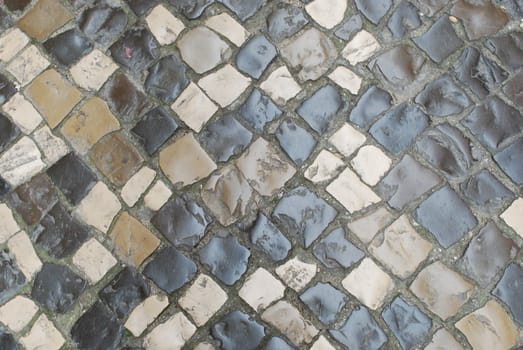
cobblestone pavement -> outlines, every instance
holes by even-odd
[[[523,349],[523,93],[523,1],[517,0],[193,0],[0,0],[0,349],[109,349],[194,350],[378,349]]]

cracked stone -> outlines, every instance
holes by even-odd
[[[6,33],[1,36],[0,41],[0,61],[7,63],[17,55],[29,42],[30,38],[19,29],[17,28],[13,28],[6,31]]]
[[[11,255],[6,250],[0,251],[0,303],[4,303],[16,294],[26,283],[26,279],[24,275],[16,263]]]
[[[523,153],[523,139],[520,138],[494,156],[494,159],[501,168],[513,181],[519,185],[523,184],[523,164],[521,161],[521,157]]]
[[[254,245],[265,253],[274,261],[280,261],[286,258],[292,247],[291,243],[281,232],[263,213],[259,212],[258,217],[250,232],[250,239],[253,245]]]
[[[73,15],[62,3],[51,0],[39,0],[18,22],[18,27],[29,35],[38,40],[42,40],[48,37],[52,33],[72,19]]]
[[[242,125],[234,118],[230,115],[227,115],[212,123],[207,125],[200,135],[200,143],[208,152],[215,159],[220,162],[226,162],[232,157],[241,154],[243,151],[249,144],[252,139],[252,133]]]
[[[481,209],[488,212],[495,212],[501,208],[507,200],[514,198],[514,194],[507,188],[492,174],[487,170],[484,169],[468,179],[460,185],[460,188],[465,197],[474,203]]]
[[[236,56],[236,65],[240,71],[258,80],[276,56],[276,47],[262,35],[256,35],[249,40],[240,50]]]
[[[76,29],[70,29],[49,39],[43,43],[44,48],[60,63],[67,67],[69,67],[75,63],[81,58],[87,54],[92,50],[93,46],[82,32]]]
[[[156,285],[166,292],[170,294],[182,287],[193,279],[196,273],[197,268],[194,262],[176,250],[170,247],[166,247],[155,255],[151,261],[146,266],[143,272],[145,276],[154,281]]]
[[[327,131],[331,125],[335,116],[343,107],[344,103],[341,96],[333,85],[326,85],[319,89],[299,106],[296,111],[300,117],[302,117],[311,127],[313,129],[321,135]]]
[[[267,97],[262,94],[259,90],[255,88],[240,108],[237,113],[239,117],[246,121],[260,134],[263,130],[265,125],[280,117],[283,112]]]
[[[392,13],[388,21],[387,26],[393,35],[393,37],[397,39],[402,38],[407,34],[411,32],[417,28],[422,25],[422,21],[420,17],[418,8],[413,5],[407,1],[402,1],[396,8]]]
[[[379,22],[385,15],[392,5],[392,0],[355,0],[355,4],[359,11],[373,23],[377,25]]]
[[[280,42],[296,33],[308,23],[308,21],[304,15],[303,11],[300,7],[285,3],[279,4],[267,18],[267,27],[269,36],[276,42]]]
[[[332,329],[328,331],[335,339],[350,349],[360,349],[377,350],[383,346],[387,340],[387,337],[367,308],[358,305],[351,313],[345,322],[343,326],[336,330]]]
[[[388,83],[392,86],[399,86],[404,88],[416,81],[426,63],[425,58],[420,54],[418,50],[411,46],[405,45],[399,45],[381,54],[370,63],[370,67],[374,70],[381,72]]]
[[[437,63],[440,63],[446,59],[463,45],[463,41],[459,38],[454,30],[450,21],[447,16],[444,16],[439,19],[422,35],[413,39],[417,46],[421,48],[431,59]]]
[[[222,3],[238,16],[240,20],[244,21],[251,17],[265,4],[266,0],[218,0]]]
[[[338,37],[344,40],[348,40],[352,38],[354,34],[355,34],[361,30],[363,23],[361,17],[358,15],[353,15],[344,20],[337,30],[333,33]]]
[[[120,7],[113,7],[106,2],[97,2],[97,3],[85,9],[78,20],[78,26],[89,38],[97,42],[103,46],[107,46],[114,42],[124,31],[128,22],[128,18],[125,12]]]
[[[111,108],[118,113],[124,122],[130,122],[139,119],[144,112],[151,109],[152,105],[144,93],[139,90],[129,79],[124,73],[118,73],[105,86],[103,95]]]
[[[289,157],[296,165],[301,166],[308,158],[316,146],[317,142],[311,134],[305,129],[301,127],[291,120],[285,120],[280,125],[277,131],[276,136],[281,147]]]
[[[503,63],[507,66],[513,70],[516,70],[522,66],[523,54],[523,36],[521,32],[514,31],[497,37],[491,38],[487,41],[485,45],[500,58]]]
[[[313,338],[317,335],[318,331],[309,321],[305,319],[295,307],[286,301],[280,301],[267,309],[262,315],[262,319],[278,329],[295,345],[299,347],[312,342]]]
[[[309,308],[322,323],[326,325],[331,324],[336,321],[337,317],[348,300],[347,296],[329,284],[320,282],[308,289],[300,295],[300,300],[306,304]]]
[[[425,86],[424,90],[419,93],[416,97],[415,102],[423,106],[427,111],[431,115],[442,117],[460,113],[472,104],[471,100],[465,92],[456,84],[452,80],[449,75],[445,75],[440,78],[431,82]]]
[[[205,25],[225,37],[229,40],[234,44],[239,47],[243,44],[250,34],[245,28],[232,17],[228,13],[223,12],[223,13],[216,15],[206,19]]]
[[[138,72],[143,70],[159,57],[159,51],[158,44],[150,32],[145,29],[133,29],[127,32],[110,47],[110,51],[111,55],[116,62],[134,72]]]
[[[485,0],[472,2],[469,0],[458,0],[451,10],[451,14],[461,19],[466,33],[470,40],[476,40],[496,33],[507,23],[509,19],[506,13],[501,9],[497,7],[490,1]]]
[[[131,131],[138,136],[138,140],[143,146],[147,153],[151,156],[158,151],[161,147],[175,132],[178,128],[178,125],[172,116],[162,107],[157,107],[145,114],[145,115],[134,127]]]
[[[368,128],[379,115],[389,109],[392,105],[392,98],[389,93],[373,85],[363,93],[349,115],[349,120],[362,128]]]
[[[212,336],[220,341],[222,349],[227,350],[253,350],[257,349],[262,340],[265,335],[264,327],[255,321],[248,315],[240,311],[233,311],[226,316],[219,322],[214,325],[211,330]]]
[[[521,292],[520,287],[523,282],[523,269],[515,263],[511,263],[506,269],[501,279],[496,286],[492,293],[500,299],[504,303],[507,305],[510,312],[516,321],[521,325],[523,325],[523,307],[519,301],[520,301]]]

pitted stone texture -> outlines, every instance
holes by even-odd
[[[355,2],[357,7],[359,11],[363,14],[373,23],[377,25],[381,19],[387,12],[392,5],[392,0],[356,0]]]
[[[470,40],[476,40],[496,33],[507,23],[509,19],[507,15],[504,11],[497,7],[490,1],[480,1],[474,2],[467,0],[460,0],[452,7],[451,14],[461,19],[466,33]]]
[[[194,131],[199,132],[205,124],[213,115],[218,109],[218,108],[205,94],[196,84],[191,82],[183,91],[171,106],[181,120]]]
[[[248,87],[250,84],[251,80],[240,73],[232,65],[228,64],[218,70],[211,73],[198,81],[198,84],[209,96],[212,99],[222,107],[226,107],[233,103]],[[222,88],[227,85],[227,89]]]
[[[448,17],[444,16],[439,19],[422,35],[414,39],[414,41],[431,59],[437,63],[440,63],[446,59],[462,46],[464,43],[456,34]]]
[[[257,349],[262,340],[265,335],[264,327],[255,321],[248,315],[240,311],[233,311],[226,316],[219,322],[214,325],[211,332],[214,338],[218,339],[221,344],[221,348],[225,350],[238,350],[242,349],[249,350],[253,350]]]
[[[162,107],[157,107],[146,114],[134,127],[131,131],[138,136],[139,141],[150,156],[154,154],[174,133],[179,128],[173,117]]]
[[[279,301],[279,302],[267,309],[262,315],[262,319],[277,328],[293,342],[293,344],[299,347],[312,342],[312,339],[317,335],[318,331],[308,320],[304,319],[298,310],[291,304],[286,301]]]
[[[273,40],[277,42],[280,42],[296,33],[308,23],[308,21],[304,14],[303,10],[299,7],[292,4],[280,3],[268,17],[267,20],[267,25],[268,33]]]
[[[291,243],[281,232],[264,214],[260,212],[256,221],[250,231],[250,239],[253,245],[265,253],[274,261],[280,261],[286,258],[292,246]]]
[[[300,117],[302,117],[309,125],[313,129],[321,135],[327,131],[332,123],[336,115],[343,106],[343,101],[341,96],[332,85],[326,85],[318,90],[298,107],[296,111]]]
[[[520,161],[523,154],[523,139],[519,138],[514,142],[494,156],[494,159],[501,168],[515,183],[519,185],[523,184],[523,163]]]
[[[296,165],[301,166],[308,158],[316,146],[317,142],[313,136],[308,131],[297,124],[293,121],[289,120],[285,120],[280,125],[277,131],[276,136],[282,149],[287,155]]]
[[[349,299],[346,295],[327,283],[317,283],[317,284],[308,289],[300,295],[300,298],[323,324],[331,324],[335,322],[341,310]]]
[[[117,6],[115,6],[106,2],[98,2],[88,7],[82,12],[78,21],[79,28],[91,39],[105,47],[114,42],[118,36],[122,34],[128,22],[128,18],[124,10]]]
[[[145,338],[144,344],[148,349],[167,350],[180,350],[196,331],[196,328],[182,312],[178,312],[163,323],[160,324],[153,329]]]
[[[316,244],[313,251],[315,256],[328,268],[335,268],[339,267],[348,268],[362,259],[365,255],[365,253],[354,245],[351,241],[347,239],[345,231],[341,228],[336,228],[324,238]]]
[[[356,212],[381,201],[381,200],[372,189],[363,183],[353,171],[348,168],[346,168],[326,189],[328,193],[332,195],[337,200],[351,213]]]
[[[153,107],[143,92],[138,89],[129,79],[129,78],[122,73],[117,73],[106,85],[104,89],[104,97],[112,109],[118,113],[122,121],[127,122],[131,122],[140,118],[144,112],[145,112]]]
[[[247,278],[244,284],[237,294],[255,310],[258,312],[264,309],[275,301],[281,299],[284,295],[285,286],[265,269],[264,268],[260,268]]]
[[[281,66],[272,72],[264,82],[259,87],[268,94],[277,104],[281,105],[285,105],[288,101],[294,97],[301,91],[301,87],[294,79],[286,66]]]
[[[230,115],[226,115],[212,123],[208,124],[204,130],[200,133],[200,141],[202,145],[214,159],[220,162],[226,162],[232,157],[241,154],[251,141],[252,137],[252,133],[247,129],[232,116]]]
[[[460,113],[465,109],[470,106],[472,102],[466,93],[455,83],[454,83],[449,75],[445,75],[440,78],[431,82],[425,86],[424,90],[416,96],[415,102],[423,106],[430,115],[442,117]]]
[[[374,36],[365,30],[361,30],[361,31],[357,33],[345,47],[342,52],[342,56],[349,61],[350,64],[353,65],[366,61],[374,55],[381,47],[379,43]]]
[[[491,213],[498,211],[508,200],[514,198],[514,194],[507,188],[491,173],[487,170],[483,169],[478,173],[468,179],[460,185],[460,189],[466,198],[471,201],[482,210]]]
[[[403,37],[415,29],[422,25],[422,21],[420,17],[418,8],[411,3],[407,1],[401,1],[400,3],[392,13],[388,21],[387,26],[393,35],[394,38],[398,39]]]
[[[281,116],[283,112],[267,97],[262,94],[259,89],[253,89],[253,91],[242,105],[238,111],[239,117],[250,125],[259,133],[261,133],[266,125]]]
[[[236,64],[239,70],[244,73],[255,79],[259,79],[277,54],[276,49],[273,44],[262,35],[257,35],[252,38],[244,45],[242,47],[236,56]]]
[[[331,29],[341,22],[343,20],[347,6],[347,0],[337,0],[333,1],[329,0],[315,0],[307,4],[305,8],[307,12],[312,18],[316,22],[323,27],[327,29]]]
[[[350,121],[363,128],[367,129],[378,116],[392,106],[392,98],[389,93],[373,85],[363,93],[356,104],[352,109],[349,115]]]
[[[515,263],[511,263],[506,269],[501,279],[496,286],[492,293],[500,299],[507,306],[515,321],[522,325],[523,323],[523,307],[519,301],[520,299],[520,286],[523,281],[523,269]]]
[[[387,337],[366,307],[357,306],[351,313],[345,322],[343,326],[336,330],[333,329],[329,330],[330,334],[338,341],[350,349],[360,349],[377,350],[383,346],[387,341]]]
[[[212,69],[228,60],[231,55],[231,50],[227,43],[220,38],[216,33],[205,27],[196,27],[183,35],[181,39],[177,41],[177,46],[180,51],[182,59],[198,74],[202,74]]]
[[[486,42],[486,46],[497,55],[506,66],[515,71],[522,66],[521,60],[523,59],[523,37],[522,32],[515,31],[496,37],[491,38]]]
[[[18,22],[18,26],[28,34],[38,40],[43,40],[56,30],[73,18],[73,14],[65,6],[58,2],[51,0],[39,0]]]
[[[148,69],[148,75],[144,85],[147,92],[165,103],[169,104],[173,102],[189,84],[189,81],[186,75],[186,69],[180,60],[176,55],[172,55],[163,57]]]
[[[92,50],[93,46],[82,32],[76,29],[70,29],[51,38],[42,44],[48,52],[60,63],[68,67],[77,62],[81,58],[87,54]]]
[[[276,274],[284,281],[287,286],[293,289],[297,292],[301,291],[314,277],[316,275],[317,269],[316,264],[307,263],[302,261],[296,256],[288,261],[284,264],[275,269]]]

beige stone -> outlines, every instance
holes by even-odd
[[[47,164],[49,166],[55,163],[64,156],[69,153],[70,149],[66,143],[59,137],[55,136],[49,128],[48,126],[44,126],[34,132],[33,137],[34,140],[43,153]]]
[[[371,309],[375,310],[381,306],[387,296],[394,289],[394,281],[370,258],[365,258],[358,267],[353,270],[342,282],[343,287],[365,305]]]
[[[33,140],[26,136],[24,136],[15,144],[5,152],[0,158],[0,176],[14,188],[28,181],[45,167],[45,163],[41,160],[41,155],[39,150]]]
[[[289,287],[293,289],[297,292],[301,291],[314,277],[317,271],[317,265],[303,262],[298,257],[294,257],[286,262],[286,263],[276,268],[275,271],[280,278]]]
[[[294,79],[286,66],[281,66],[272,72],[267,78],[259,87],[266,92],[274,102],[280,105],[284,105],[288,101],[294,97],[301,91],[301,87]]]
[[[102,232],[106,233],[115,217],[121,208],[121,205],[114,193],[102,182],[98,182],[81,202],[74,212],[74,215],[86,223],[96,228]]]
[[[146,23],[154,36],[161,45],[168,45],[173,43],[186,26],[168,10],[161,4],[154,8],[146,18]]]
[[[347,0],[314,0],[305,6],[306,11],[313,19],[315,21],[323,27],[327,29],[331,29],[341,22],[344,18],[347,7]]]
[[[18,26],[28,34],[38,40],[42,40],[46,38],[73,18],[73,14],[59,1],[53,0],[40,0],[18,21]]]
[[[371,186],[376,185],[389,169],[393,161],[382,151],[378,147],[371,145],[361,147],[357,154],[351,161],[351,166],[360,176],[364,182]]]
[[[456,272],[451,270],[442,263],[438,261],[428,266],[420,272],[410,287],[411,291],[433,312],[445,320],[446,319],[456,314],[459,310],[469,299],[474,289],[473,285],[465,280],[461,275]]]
[[[29,134],[35,130],[42,121],[42,117],[39,113],[27,99],[20,93],[15,93],[3,106],[4,112],[8,114],[16,125],[17,125],[24,134]]]
[[[146,191],[153,181],[156,175],[156,172],[148,167],[144,166],[129,179],[122,189],[121,196],[124,201],[129,207],[133,207],[139,199],[142,194]]]
[[[348,168],[347,168],[325,189],[335,198],[351,213],[358,211],[381,201],[380,197],[375,194],[372,190],[359,179],[355,173]]]
[[[213,103],[197,85],[191,82],[184,90],[172,105],[171,107],[185,124],[198,133],[203,126],[214,114],[218,109],[217,105]]]
[[[16,28],[11,28],[5,32],[0,38],[0,62],[8,62],[14,57],[29,43],[29,39],[20,29]]]
[[[342,66],[338,66],[333,72],[329,74],[329,78],[341,87],[349,91],[352,95],[357,95],[360,89],[362,82],[362,78],[349,69]]]
[[[239,47],[243,44],[248,37],[250,33],[246,31],[242,25],[238,23],[235,19],[225,12],[222,13],[209,18],[205,21],[205,25],[218,33],[222,35],[229,40],[234,44]]]
[[[57,330],[53,323],[49,320],[45,314],[41,314],[38,319],[37,319],[28,333],[19,340],[26,350],[39,350],[43,349],[48,350],[59,350],[65,342],[65,340],[61,333]]]
[[[370,33],[365,30],[360,30],[345,47],[342,52],[343,57],[348,60],[351,65],[355,65],[358,63],[363,62],[367,60],[374,55],[374,53],[380,49],[381,47],[375,38]]]
[[[518,329],[512,320],[499,303],[491,300],[483,307],[466,316],[456,323],[456,327],[464,334],[474,350],[505,350],[510,349],[517,345],[518,339]]]
[[[311,346],[310,350],[335,350],[335,349],[329,341],[322,335],[321,335],[315,343]]]
[[[118,67],[112,60],[111,58],[107,56],[99,50],[97,48],[84,57],[70,69],[70,73],[77,84],[84,89],[94,91],[98,90],[107,80]]]
[[[19,332],[31,321],[38,311],[38,306],[30,299],[24,296],[18,295],[0,307],[0,322],[7,326],[14,332]]]
[[[105,276],[108,271],[117,264],[117,261],[105,247],[94,238],[92,238],[82,245],[73,257],[72,260],[73,264],[85,275],[92,284],[96,283]]]
[[[348,223],[348,227],[363,243],[367,244],[373,239],[377,232],[384,228],[385,226],[393,220],[393,216],[385,207],[381,207],[373,212],[360,218]]]
[[[344,123],[342,127],[335,132],[329,139],[329,142],[342,154],[347,157],[351,156],[355,151],[365,143],[366,139],[365,135],[363,134],[347,123]]]
[[[500,216],[506,223],[508,225],[519,235],[523,238],[523,198],[517,198]]]
[[[203,179],[213,172],[217,167],[214,162],[203,149],[197,141],[192,133],[188,133],[165,148],[160,152],[159,159],[159,163],[160,167],[165,174],[174,185],[182,187],[192,184]]]
[[[24,50],[11,61],[7,67],[7,69],[18,81],[23,86],[24,86],[33,80],[38,75],[50,65],[50,63],[40,52],[36,46],[32,45]]]
[[[144,346],[149,350],[181,350],[184,345],[192,336],[196,332],[196,328],[182,312],[178,312],[165,322],[157,326],[145,337]]]
[[[193,350],[215,350],[214,346],[208,343],[201,343],[197,345]]]
[[[320,182],[331,180],[333,178],[344,168],[344,162],[338,157],[330,152],[326,150],[322,150],[318,155],[311,165],[308,167],[304,173],[304,177],[315,183]]]
[[[158,210],[165,204],[172,194],[172,191],[168,187],[163,181],[159,180],[154,184],[144,198],[144,203],[146,207],[154,211]]]
[[[446,329],[442,328],[433,335],[432,340],[424,350],[463,350],[463,348],[455,339]]]
[[[315,336],[317,335],[318,331],[308,320],[304,318],[294,306],[286,301],[280,301],[267,309],[262,315],[262,319],[278,329],[296,346],[303,346],[310,343]]]
[[[253,274],[248,277],[237,294],[256,311],[259,312],[275,301],[280,299],[284,296],[285,286],[264,268],[258,268]]]
[[[125,328],[129,330],[135,337],[139,337],[144,331],[158,316],[169,304],[167,296],[159,295],[152,295],[139,304],[131,313],[125,323]]]
[[[11,209],[4,203],[0,203],[0,244],[2,244],[8,240],[13,234],[17,233],[20,229],[18,225],[13,216]]]
[[[206,92],[208,96],[222,107],[226,107],[232,103],[249,87],[251,80],[250,78],[246,77],[237,71],[234,67],[228,64],[223,67],[199,80],[198,85]]]
[[[19,268],[23,273],[28,281],[30,281],[42,267],[42,263],[40,259],[36,253],[34,249],[31,241],[27,234],[23,230],[18,233],[10,238],[7,244],[10,252],[14,257]]]
[[[85,103],[77,113],[65,121],[61,129],[62,133],[76,151],[84,155],[90,148],[93,145],[105,135],[120,128],[120,124],[111,112],[105,102],[101,99],[97,97],[92,97]]]

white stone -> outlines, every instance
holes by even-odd
[[[290,341],[301,349],[304,349],[303,345],[311,342],[314,337],[318,334],[318,330],[313,326],[311,322],[304,318],[300,313],[293,305],[286,301],[282,300],[267,309],[262,315],[262,319],[275,327],[285,334]]]
[[[39,113],[29,101],[20,93],[16,93],[3,106],[3,110],[11,117],[13,121],[20,129],[24,134],[29,134],[38,127],[38,126],[42,121],[42,117]]]
[[[215,350],[214,346],[208,343],[201,343],[197,345],[193,350]]]
[[[305,8],[307,12],[316,22],[322,26],[327,29],[331,29],[341,22],[344,18],[347,7],[347,0],[315,0],[307,4]]]
[[[329,138],[329,142],[341,153],[348,158],[353,153],[361,146],[365,143],[366,139],[365,135],[360,132],[356,129],[347,123],[346,123]]]
[[[305,178],[306,178],[315,183],[330,180],[338,174],[340,170],[344,168],[344,162],[338,157],[330,152],[326,150],[322,150],[318,155],[314,161],[306,170],[304,174]]]
[[[358,63],[365,61],[371,57],[372,57],[375,52],[380,49],[380,45],[374,37],[370,33],[365,30],[360,30],[353,38],[345,47],[342,52],[343,57],[349,61],[351,65],[355,65]]]
[[[293,289],[297,292],[301,291],[314,277],[316,275],[317,269],[316,264],[310,264],[300,261],[297,256],[283,264],[275,269],[276,274],[282,279],[287,286]]]
[[[21,231],[11,238],[10,238],[7,244],[10,252],[15,258],[16,262],[18,266],[25,276],[28,281],[32,279],[37,272],[39,272],[42,266],[42,262],[36,253],[34,249],[30,239],[24,231]]]
[[[394,282],[384,271],[375,264],[373,260],[369,258],[365,258],[358,267],[353,270],[342,282],[343,287],[366,306],[374,310],[381,306],[386,296],[391,292],[394,287]]]
[[[347,168],[325,189],[351,213],[358,211],[371,205],[380,202],[381,198],[374,193],[373,190],[363,183],[354,172]]]
[[[329,341],[322,335],[318,339],[311,347],[310,350],[335,350],[335,349]]]
[[[134,309],[129,316],[125,324],[125,328],[129,330],[135,337],[139,337],[143,332],[158,316],[169,304],[167,296],[159,295],[152,295],[147,298]]]
[[[82,271],[92,284],[97,282],[104,277],[107,272],[114,266],[117,264],[117,261],[105,247],[94,238],[91,238],[90,240],[83,244],[72,258],[73,263],[78,269]]]
[[[27,35],[17,28],[12,28],[4,33],[0,39],[0,62],[8,62],[28,44],[30,40]]]
[[[523,198],[518,198],[502,213],[500,217],[518,234],[523,238]]]
[[[0,158],[0,176],[10,184],[14,188],[26,182],[43,169],[45,165],[41,159],[41,155],[39,150],[33,140],[26,136],[24,136],[14,145],[5,152]]]
[[[7,326],[14,332],[18,332],[22,330],[32,319],[38,311],[38,306],[30,299],[24,296],[19,295],[12,299],[4,305],[0,307],[0,322]]]
[[[351,162],[351,165],[355,171],[359,174],[363,181],[372,186],[376,185],[389,169],[393,161],[381,150],[377,146],[369,145],[361,148]]]
[[[242,25],[235,20],[228,14],[224,12],[209,18],[205,21],[205,25],[225,37],[238,47],[242,45],[249,36],[249,32],[244,29]]]
[[[102,182],[98,182],[80,203],[73,213],[77,217],[86,223],[93,226],[102,232],[106,233],[115,217],[121,208],[121,205],[114,193]]]
[[[272,72],[266,80],[260,85],[261,89],[265,91],[271,98],[274,102],[280,105],[283,105],[287,103],[287,101],[294,97],[301,91],[301,87],[294,79],[286,66],[282,66]]]
[[[446,329],[442,328],[433,335],[432,340],[429,344],[424,350],[463,350],[463,348]]]
[[[20,339],[20,343],[24,346],[26,350],[59,350],[65,342],[65,340],[61,333],[57,330],[53,323],[49,320],[45,314],[41,314],[34,324],[30,331],[25,336]]]
[[[227,299],[227,293],[213,280],[208,276],[201,274],[193,283],[189,289],[185,293],[178,301],[178,304],[190,315],[197,326],[202,326],[220,309]]]
[[[129,207],[133,207],[136,203],[140,197],[147,189],[153,181],[156,175],[155,171],[147,167],[143,167],[129,179],[122,189],[121,196],[124,201]]]
[[[182,21],[177,18],[162,5],[157,5],[146,18],[147,25],[157,40],[162,45],[168,45],[174,42],[185,27]]]
[[[47,164],[49,166],[55,163],[64,156],[69,153],[70,149],[66,143],[60,138],[54,135],[48,126],[44,126],[33,133],[33,138],[43,153]]]
[[[374,237],[378,231],[382,229],[394,219],[394,217],[385,207],[381,207],[376,210],[360,218],[348,223],[347,227],[365,244],[369,243]]]
[[[192,336],[196,332],[196,327],[192,324],[182,312],[179,312],[165,322],[155,327],[145,338],[144,345],[147,350],[180,350],[184,345]]]
[[[0,203],[0,244],[2,244],[10,238],[14,234],[20,230],[18,225],[13,216],[11,209],[4,203]]]
[[[211,101],[197,85],[191,82],[184,90],[172,105],[171,107],[176,113],[182,121],[195,131],[199,132],[203,126],[214,114],[218,109],[217,105]]]
[[[271,274],[266,270],[262,268],[258,268],[252,275],[247,278],[239,292],[238,295],[254,309],[258,312],[264,309],[276,300],[281,299],[284,295],[285,286]]]
[[[246,77],[237,71],[234,67],[229,64],[199,80],[198,84],[209,96],[212,99],[220,105],[220,106],[225,107],[229,105],[237,99],[245,90],[250,85],[251,79]]]
[[[95,91],[99,89],[106,81],[109,77],[118,67],[112,60],[111,58],[107,56],[97,49],[96,49],[84,57],[70,69],[70,73],[77,84],[84,89]]]
[[[352,95],[357,95],[360,89],[362,81],[362,78],[349,69],[343,66],[339,66],[331,73],[327,76],[338,85],[343,88],[349,91]]]
[[[165,204],[172,194],[172,192],[169,188],[163,181],[159,180],[154,184],[144,198],[144,203],[146,207],[153,211],[157,211]]]
[[[40,52],[36,46],[31,45],[10,62],[7,69],[18,81],[22,86],[26,85],[50,65],[50,63]]]

